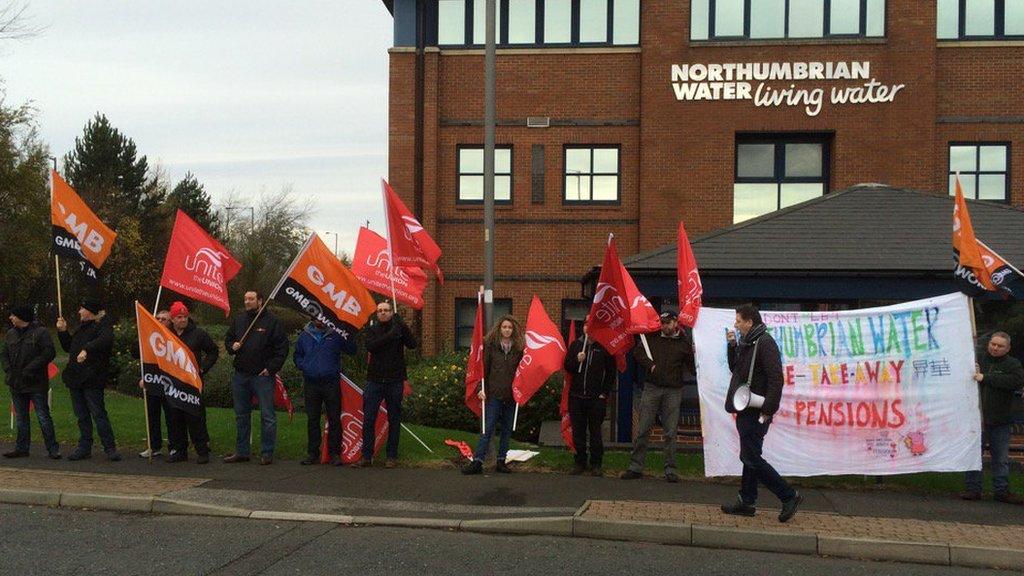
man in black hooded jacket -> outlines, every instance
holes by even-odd
[[[602,425],[606,415],[607,399],[613,389],[617,373],[616,359],[598,343],[588,338],[586,322],[583,326],[584,336],[570,344],[564,363],[564,369],[571,379],[569,390],[569,412],[575,449],[575,465],[570,474],[578,475],[586,471],[589,464],[591,475],[601,476],[604,449],[601,434]],[[588,439],[589,443],[589,463],[588,456]]]
[[[9,318],[13,327],[6,333],[0,357],[0,362],[6,375],[6,382],[11,390],[12,402],[16,416],[17,430],[15,449],[2,455],[8,458],[25,457],[29,455],[30,445],[30,404],[34,406],[46,448],[51,459],[61,458],[48,403],[49,380],[48,366],[55,356],[54,344],[48,331],[34,321],[34,309],[30,306],[20,306],[12,309]]]

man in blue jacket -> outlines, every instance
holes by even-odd
[[[328,423],[328,451],[330,455],[330,465],[340,466],[341,440],[340,413],[341,403],[339,380],[342,366],[342,353],[352,355],[357,351],[354,338],[343,336],[320,321],[310,321],[299,335],[294,353],[294,361],[304,378],[304,394],[307,417],[307,457],[301,461],[301,465],[311,465],[318,462],[321,442],[320,426],[321,408],[325,410]]]

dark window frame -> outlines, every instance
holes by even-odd
[[[1011,190],[1012,149],[1010,141],[948,141],[947,146],[947,194],[948,192],[948,179],[959,172],[962,183],[965,174],[974,178],[974,194],[971,199],[988,202],[1010,204]],[[1006,156],[1005,161],[1005,171],[980,170],[980,148],[984,146],[1000,146],[1004,148]],[[999,174],[1004,175],[1004,199],[979,199],[979,175],[994,175]],[[952,146],[969,146],[975,148],[975,170],[970,172],[952,171],[950,154]]]
[[[477,297],[467,298],[456,297],[454,301],[454,312],[453,316],[454,323],[453,340],[452,345],[454,350],[468,350],[468,347],[459,347],[459,338],[463,331],[467,330],[471,341],[475,320],[475,309],[477,301]],[[474,311],[473,318],[468,325],[460,326],[460,315],[459,317],[460,305],[464,303],[472,303]],[[498,304],[508,304],[508,314],[513,314],[513,299],[509,298],[494,298],[494,313],[495,317],[491,320],[498,321],[496,320],[505,314],[497,311]],[[485,337],[491,327],[484,326]]]
[[[743,35],[719,36],[715,34],[715,14],[717,0],[708,0],[708,25],[707,38],[699,41],[704,42],[739,41],[771,42],[781,40],[832,39],[854,39],[883,38],[887,37],[888,21],[886,14],[888,6],[888,0],[883,5],[882,13],[884,18],[882,34],[878,36],[869,36],[867,32],[867,18],[868,0],[860,0],[859,27],[859,32],[852,34],[832,34],[830,30],[831,24],[830,20],[832,0],[823,0],[823,28],[821,36],[809,36],[791,37],[789,32],[790,16],[790,0],[784,0],[783,29],[783,35],[779,37],[752,38],[750,34],[751,28],[751,4],[753,0],[743,0]]]
[[[483,176],[483,173],[469,172],[463,173],[460,166],[462,150],[483,150],[485,145],[479,144],[458,144],[456,148],[455,166],[456,170],[455,178],[456,202],[457,205],[482,205],[484,200],[464,199],[461,196],[461,176],[465,175],[470,176]],[[513,205],[515,194],[515,167],[514,146],[511,144],[495,144],[495,151],[505,149],[509,150],[509,171],[508,175],[510,180],[509,189],[509,200],[495,198],[495,205]],[[496,166],[495,176],[504,176],[506,173],[498,173]]]
[[[819,183],[823,185],[822,196],[829,194],[831,150],[833,133],[737,133],[734,142],[734,175],[733,184],[776,184],[776,211],[781,209],[781,193],[783,184]],[[785,144],[820,144],[822,148],[822,172],[820,177],[792,176],[785,176]],[[739,177],[739,146],[751,144],[774,144],[773,177]]]
[[[950,38],[942,39],[948,41],[971,40],[1024,40],[1024,34],[1009,35],[1005,34],[1006,13],[1005,12],[1005,0],[994,0],[994,26],[993,35],[966,35],[966,22],[967,0],[959,0],[957,12],[957,38],[954,39]]]
[[[563,206],[581,206],[585,205],[598,206],[621,205],[622,199],[622,144],[580,144],[563,144],[561,180]],[[617,149],[616,184],[616,200],[593,200],[593,176],[608,176],[612,174],[603,172],[597,173],[593,172],[593,151],[597,149]],[[569,174],[567,164],[567,152],[572,149],[582,149],[591,151],[591,172],[584,174]],[[569,176],[590,176],[590,200],[572,200],[567,197],[568,190],[565,179]]]
[[[561,301],[561,307],[559,328],[563,336],[566,340],[567,345],[572,343],[568,340],[570,321],[571,320],[567,315],[567,310],[570,306],[579,305],[589,308],[593,299],[585,298],[563,298]],[[577,338],[583,335],[583,324],[586,314],[583,319],[579,319],[576,328],[576,334]]]
[[[499,14],[499,28],[496,32],[496,45],[502,49],[517,48],[525,49],[579,47],[639,47],[642,34],[642,19],[643,1],[638,2],[638,33],[637,42],[632,44],[614,44],[614,11],[616,0],[607,0],[607,21],[606,42],[579,42],[580,24],[580,0],[571,0],[570,35],[570,42],[548,43],[544,41],[545,0],[535,0],[535,43],[508,43],[508,22],[509,4],[508,0],[496,0]],[[428,4],[426,44],[448,49],[481,49],[483,44],[474,43],[474,35],[473,0],[464,0],[465,6],[464,42],[459,44],[438,44],[439,13],[436,1]]]

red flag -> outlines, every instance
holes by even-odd
[[[241,270],[242,266],[224,247],[185,213],[178,209],[161,277],[160,285],[181,294],[210,304],[224,310],[226,315],[231,311],[226,284]]]
[[[340,426],[342,431],[342,452],[340,456],[341,462],[349,464],[354,463],[362,458],[362,450],[363,402],[362,397],[363,391],[345,376],[341,375],[339,383],[342,401]],[[387,412],[383,405],[378,409],[378,416],[375,424],[376,438],[374,452],[375,456],[386,440],[388,427]],[[320,459],[321,463],[329,463],[329,455],[327,445],[328,430],[330,422],[325,421],[324,429],[322,438]]]
[[[464,401],[467,406],[477,417],[481,417],[482,411],[482,403],[477,394],[477,388],[484,377],[483,350],[484,346],[484,313],[482,297],[482,293],[478,293],[478,305],[470,349],[467,358],[467,363],[465,379],[465,394]]]
[[[643,334],[660,330],[660,319],[659,315],[647,298],[640,291],[624,266],[620,262],[622,283],[625,288],[626,301],[630,303],[627,317],[626,332],[630,334]]]
[[[559,408],[559,412],[561,419],[561,435],[567,447],[570,451],[575,452],[575,447],[572,435],[572,430],[571,419],[569,415],[569,393],[573,377],[571,373],[563,370],[564,378],[564,383]],[[570,345],[576,340],[575,327],[575,321],[570,321],[569,340]]]
[[[427,275],[418,267],[404,267],[392,266],[386,239],[365,227],[361,226],[352,263],[352,272],[369,290],[388,297],[392,297],[392,287],[397,301],[406,304],[415,309],[423,309],[423,292],[427,283]]]
[[[702,285],[697,266],[683,222],[679,223],[677,242],[677,288],[679,300],[679,310],[678,319],[681,324],[688,327],[694,327],[701,307]]]
[[[289,395],[280,375],[275,375],[274,408],[278,410],[286,410],[289,416],[289,422],[293,419],[294,413],[294,409]],[[251,403],[253,407],[258,406],[258,397],[254,395],[251,399]]]
[[[439,282],[443,283],[443,275],[437,263],[441,255],[441,250],[419,222],[408,209],[386,181],[382,179],[382,187],[388,231],[388,239],[392,256],[392,263],[401,267],[415,267],[434,270]]]
[[[445,439],[444,443],[457,449],[462,457],[468,460],[472,460],[474,455],[471,447],[465,441],[458,441],[451,439]]]
[[[660,318],[650,303],[640,292],[618,257],[614,241],[609,240],[587,323],[588,335],[602,345],[608,352],[616,357],[620,370],[624,369],[624,354],[632,348],[634,334],[656,331],[660,328]]]
[[[51,362],[48,364],[47,371],[48,379],[52,380],[54,378],[59,374],[59,368],[55,363]]]
[[[525,334],[526,346],[523,357],[518,366],[512,384],[513,397],[517,404],[522,406],[533,396],[552,374],[562,369],[566,350],[565,344],[558,328],[551,320],[538,297],[534,294],[528,313]]]

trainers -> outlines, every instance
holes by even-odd
[[[186,462],[188,459],[187,452],[183,451],[176,451],[168,456],[165,460],[166,463],[173,463]]]
[[[587,470],[584,466],[577,464],[569,471],[569,475],[582,475]]]
[[[115,449],[110,449],[112,450],[105,451],[106,455],[108,461],[113,462],[118,462],[122,460],[122,457],[119,452]]]
[[[669,483],[676,483],[680,482],[680,477],[674,472],[665,472],[664,479]]]
[[[363,458],[352,464],[352,468],[364,468],[372,466],[372,460],[367,459]]]
[[[993,499],[999,502],[1016,505],[1024,505],[1024,498],[1022,498],[1018,495],[1009,491],[994,493]]]
[[[803,497],[797,492],[793,498],[787,502],[783,503],[782,509],[778,517],[779,522],[785,523],[791,519],[795,514],[799,505],[803,502]]]
[[[300,461],[300,465],[307,466],[315,464],[318,462],[318,458],[317,458],[313,456],[307,456],[306,458]]]
[[[210,457],[208,453],[204,453],[202,454],[198,454],[197,456],[196,463],[199,464],[208,464],[210,461]]]
[[[29,457],[29,451],[17,450],[18,449],[4,453],[2,457],[11,459],[16,458]]]
[[[483,466],[481,462],[477,460],[473,460],[463,467],[461,471],[463,475],[474,475],[481,474],[483,470]]]
[[[269,455],[265,455],[260,457],[260,465],[271,465],[273,462],[273,456]]]
[[[507,464],[504,460],[497,460],[495,467],[495,472],[499,473],[508,474],[512,473],[512,470]]]
[[[643,477],[642,473],[630,470],[627,470],[621,473],[619,477],[624,480],[630,480],[639,479]]]
[[[756,515],[756,507],[745,503],[740,499],[738,498],[734,503],[721,506],[721,511],[726,514],[751,517]]]
[[[161,450],[146,449],[137,455],[141,458],[148,458],[161,456],[162,454]]]
[[[80,448],[77,448],[66,458],[70,461],[75,461],[87,459],[91,458],[91,452]]]
[[[397,459],[391,458],[387,458],[385,464],[385,468],[392,469],[397,467],[398,466]]]
[[[222,459],[222,463],[229,464],[246,462],[250,462],[250,457],[236,454],[230,454]]]
[[[963,500],[972,501],[977,501],[982,499],[982,491],[967,490],[960,493],[959,497]]]

